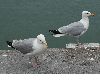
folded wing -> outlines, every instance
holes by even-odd
[[[18,40],[13,40],[12,46],[17,50],[24,54],[26,54],[32,52],[34,50],[33,47],[33,40],[34,42],[35,38],[29,38],[31,39]]]
[[[64,26],[58,29],[58,31],[64,34],[75,36],[78,36],[82,34],[86,29],[85,29],[83,24],[82,23],[78,21],[79,22],[76,22],[72,23],[67,26]]]

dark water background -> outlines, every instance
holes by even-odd
[[[96,16],[94,17],[90,17],[90,25],[88,31],[80,38],[80,42],[84,43],[85,42],[100,42],[100,0],[0,0],[0,49],[8,49],[6,44],[5,42],[6,40],[21,39],[32,37],[36,37],[39,33],[43,33],[46,37],[46,39],[48,43],[49,47],[65,47],[65,45],[66,43],[75,42],[75,39],[71,37],[66,37],[56,38],[52,37],[48,31],[50,29],[55,29],[68,24],[72,22],[77,21],[81,19],[81,13],[83,10],[87,10],[91,12],[95,12],[96,14]]]

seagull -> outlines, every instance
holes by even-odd
[[[22,53],[30,56],[33,55],[40,53],[46,50],[48,46],[47,47],[47,43],[43,34],[41,34],[36,37],[38,38],[32,38],[21,40],[13,40],[13,42],[7,41],[6,41],[8,45],[8,47],[10,47],[21,52]],[[35,56],[35,60],[37,63],[37,59]]]
[[[54,37],[58,37],[67,35],[71,36],[76,37],[76,41],[78,45],[79,43],[79,37],[85,33],[88,29],[89,25],[89,18],[87,17],[92,16],[96,15],[95,14],[88,11],[83,11],[82,14],[82,19],[80,21],[74,22],[66,26],[61,27],[56,30],[50,30],[48,31],[54,33],[52,34]]]

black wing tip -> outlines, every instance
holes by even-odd
[[[49,30],[49,32],[52,32],[54,30]]]
[[[49,30],[49,32],[52,32],[54,34],[63,34],[61,33],[57,30]]]
[[[7,45],[13,48],[14,49],[16,49],[12,46],[12,42],[8,41],[6,41]]]

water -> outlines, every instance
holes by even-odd
[[[90,17],[90,25],[88,31],[80,38],[80,42],[84,43],[87,42],[98,42],[99,44],[100,39],[99,34],[100,36],[100,0],[0,0],[0,49],[8,49],[5,41],[9,40],[18,39],[22,39],[26,38],[35,37],[39,34],[42,33],[46,36],[46,39],[48,42],[49,47],[61,47],[59,48],[65,47],[65,45],[66,43],[75,42],[75,39],[72,37],[66,37],[56,38],[52,37],[48,31],[50,29],[56,29],[60,27],[68,24],[72,22],[77,21],[81,19],[81,12],[84,10],[86,10],[97,13],[95,17]]]

